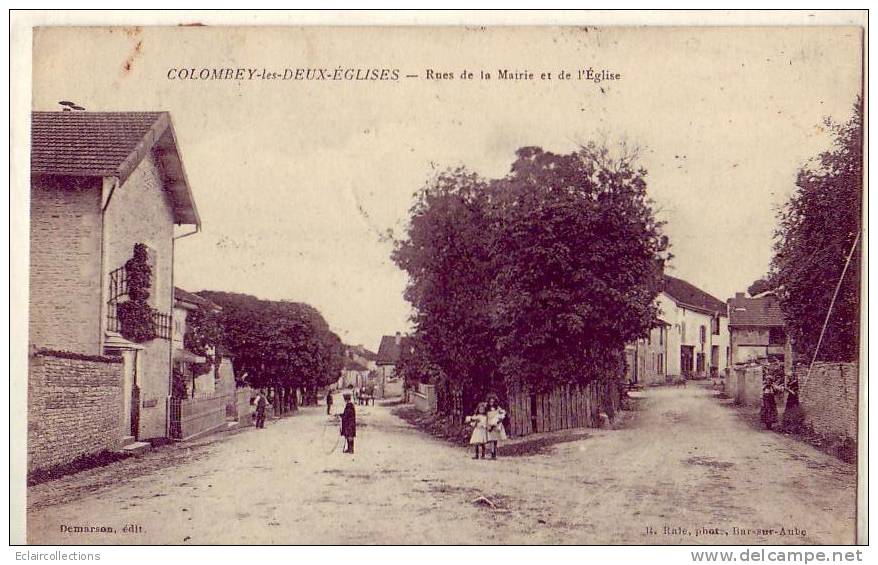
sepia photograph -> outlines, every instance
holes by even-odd
[[[26,210],[9,242],[24,268],[11,283],[21,290],[22,358],[12,364],[14,458],[21,467],[22,545],[386,545],[837,546],[867,544],[865,238],[866,11],[837,11],[791,22],[762,12],[759,25],[683,25],[653,13],[654,25],[635,25],[605,12],[591,25],[408,24],[352,19],[350,25],[311,24],[300,14],[216,23],[191,12],[157,23],[136,12],[104,25],[49,20],[29,26],[21,57],[30,67],[25,114],[12,113],[11,145],[23,156],[10,191]]]

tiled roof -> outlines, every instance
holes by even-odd
[[[781,327],[785,326],[783,315],[777,297],[771,294],[756,298],[748,298],[740,295],[728,300],[729,312],[729,326],[766,327]]]
[[[167,112],[105,112],[55,111],[51,112],[32,112],[31,153],[31,175],[46,175],[100,177],[116,177],[122,185],[144,158],[152,151],[156,154],[165,178],[166,188],[171,196],[176,224],[201,224],[198,216],[179,153],[170,116]]]
[[[55,112],[32,112],[32,136],[31,167],[32,173],[91,176],[127,176],[133,169],[126,171],[124,166],[129,157],[144,145],[152,145],[167,127],[169,120],[166,112]],[[148,139],[146,135],[152,131],[154,139]]]
[[[411,347],[411,338],[407,337],[400,337],[400,344],[396,343],[397,336],[391,336],[387,335],[382,337],[377,356],[377,364],[381,365],[392,364],[396,364],[399,360],[402,354],[406,349]]]
[[[196,294],[184,290],[178,287],[174,287],[174,296],[175,300],[185,302],[202,307],[215,310],[221,310],[220,306],[213,302]]]
[[[368,361],[373,361],[377,360],[377,354],[369,350],[361,345],[347,345],[346,350],[349,357],[351,357],[355,355],[367,360]]]
[[[378,357],[377,354],[365,348],[361,348],[356,350],[357,354],[368,360],[372,361],[376,361]]]
[[[724,314],[726,310],[726,305],[720,300],[689,283],[681,279],[676,278],[669,275],[664,275],[664,292],[670,296],[679,304],[714,313]]]
[[[366,371],[369,369],[357,361],[349,358],[344,358],[344,370],[355,371]]]

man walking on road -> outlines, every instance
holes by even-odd
[[[340,435],[344,437],[346,443],[343,453],[354,454],[354,439],[356,435],[356,414],[354,404],[353,405],[351,394],[345,392],[344,399],[346,404],[342,415]]]
[[[326,399],[325,398],[326,406],[326,413],[328,416],[331,412],[331,408],[333,403],[333,398],[332,391],[330,388],[327,392]]]
[[[267,401],[261,390],[257,394],[255,401],[256,409],[256,428],[264,428],[265,416],[267,405]]]

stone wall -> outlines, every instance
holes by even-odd
[[[235,393],[236,411],[237,419],[239,426],[252,426],[254,423],[252,414],[255,412],[255,406],[252,405],[250,401],[255,391],[247,387],[237,389]]]
[[[417,391],[412,393],[412,399],[417,410],[428,413],[436,413],[438,409],[437,397],[434,385],[419,383],[417,387]]]
[[[116,358],[69,354],[60,352],[40,351],[29,359],[28,400],[28,472],[63,465],[83,456],[117,448],[120,437],[122,402],[122,362]]]
[[[738,364],[729,373],[726,383],[726,393],[729,397],[733,398],[736,404],[751,406],[760,406],[762,402],[763,378],[763,367],[758,364]]]
[[[820,435],[842,440],[847,437],[855,441],[858,437],[858,394],[859,372],[857,363],[841,363],[815,362],[808,377],[808,364],[802,364],[797,367],[800,402],[804,413],[805,425]]]

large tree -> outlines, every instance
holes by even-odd
[[[491,181],[462,169],[441,174],[417,194],[406,237],[397,243],[393,258],[411,279],[405,295],[414,307],[415,353],[402,370],[431,374],[431,378],[479,397],[490,390],[502,394],[507,384],[519,383],[538,389],[566,382],[584,382],[616,372],[625,342],[645,335],[656,318],[654,300],[659,291],[668,246],[646,196],[645,171],[637,168],[633,154],[613,155],[607,148],[589,145],[574,153],[562,156],[533,147],[521,148],[508,176]]]
[[[863,172],[863,104],[858,98],[849,121],[839,123],[827,118],[824,125],[834,134],[833,146],[804,165],[798,174],[794,193],[778,214],[779,227],[776,233],[775,254],[771,265],[770,286],[776,289],[795,350],[807,360],[814,358],[831,361],[851,361],[857,359],[859,346],[861,246],[857,236],[861,231]],[[829,318],[819,352],[817,346],[827,313]],[[841,280],[837,297],[830,314],[830,302]]]
[[[420,191],[412,211],[407,239],[398,243],[393,258],[411,277],[404,296],[415,307],[413,319],[416,330],[412,343],[416,352],[401,364],[401,373],[408,380],[423,380],[427,374],[440,386],[440,403],[447,410],[447,387],[453,383],[457,389],[475,396],[489,388],[495,380],[495,342],[493,338],[490,314],[494,255],[492,241],[496,231],[491,213],[491,184],[465,169],[457,169],[439,175],[434,182]]]
[[[225,344],[232,356],[236,378],[246,378],[247,384],[256,387],[272,387],[283,410],[294,409],[294,390],[301,389],[306,403],[316,402],[316,389],[337,380],[343,362],[341,340],[334,334],[318,311],[309,305],[290,301],[270,301],[243,294],[202,290],[198,294],[222,307],[221,320],[225,336]]]

